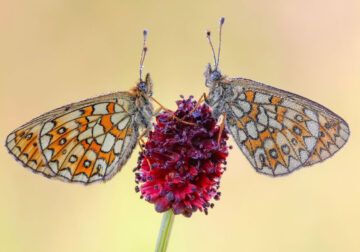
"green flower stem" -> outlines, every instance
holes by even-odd
[[[172,228],[174,220],[174,214],[172,210],[171,209],[166,212],[163,215],[162,221],[158,237],[158,239],[156,247],[155,252],[165,252],[167,248],[168,242],[169,241]]]

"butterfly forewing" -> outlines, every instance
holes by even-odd
[[[257,171],[263,173],[274,176],[287,174],[298,168],[314,164],[330,157],[345,144],[349,136],[349,129],[345,121],[329,110],[318,104],[300,96],[253,81],[240,78],[226,79],[226,84],[232,88],[233,97],[226,111],[226,125],[239,147]]]
[[[109,179],[116,174],[127,160],[136,144],[139,129],[133,120],[133,112],[135,108],[135,99],[131,94],[124,92],[118,92],[93,98],[57,109],[43,115],[18,129],[9,135],[6,142],[6,146],[11,153],[26,166],[45,175],[73,182],[89,183]]]

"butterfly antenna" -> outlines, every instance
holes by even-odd
[[[206,33],[207,34],[207,38],[211,47],[214,59],[214,60],[215,70],[217,66],[217,61],[215,52],[211,39],[211,33],[208,29]]]
[[[148,30],[144,30],[143,33],[143,48],[141,53],[140,66],[139,76],[141,81],[142,79],[142,71],[144,66],[144,62],[147,51],[146,43],[147,31]]]
[[[225,19],[223,16],[220,20],[219,36],[218,54],[217,60],[216,62],[215,69],[217,69],[219,63],[220,57],[221,46],[222,36],[222,29]]]

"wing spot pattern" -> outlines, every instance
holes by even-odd
[[[288,145],[287,144],[283,144],[281,147],[282,151],[285,155],[288,155],[290,153],[290,149]]]
[[[65,133],[66,129],[65,127],[60,127],[62,128],[58,129],[57,133],[60,134],[61,134]]]
[[[270,149],[269,152],[270,156],[274,159],[277,159],[278,157],[277,151],[273,148],[274,149]]]
[[[59,141],[59,145],[64,145],[66,142],[66,138],[63,138]]]
[[[300,136],[302,133],[301,129],[299,127],[295,126],[293,126],[293,129],[292,129],[295,134]]]

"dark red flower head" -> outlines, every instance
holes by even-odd
[[[195,123],[196,126],[185,124],[174,119],[169,113],[163,112],[156,119],[157,123],[154,127],[154,131],[149,133],[148,142],[144,145],[146,158],[141,152],[138,162],[138,167],[133,170],[136,172],[136,183],[141,185],[136,187],[136,191],[141,193],[141,197],[144,197],[148,201],[155,204],[156,211],[161,212],[167,211],[171,208],[175,214],[182,214],[188,218],[198,209],[207,213],[209,207],[213,207],[214,204],[208,202],[213,198],[218,201],[220,195],[219,188],[221,176],[225,169],[223,165],[228,154],[226,140],[228,139],[226,131],[223,132],[218,146],[218,135],[221,128],[215,124],[218,122],[212,118],[210,110],[208,106],[204,104],[198,107],[197,110],[190,114],[195,106],[196,102],[192,100],[193,96],[186,100],[181,96],[182,100],[177,101],[178,108],[175,115],[183,120]],[[149,161],[151,164],[151,169],[149,166]]]

